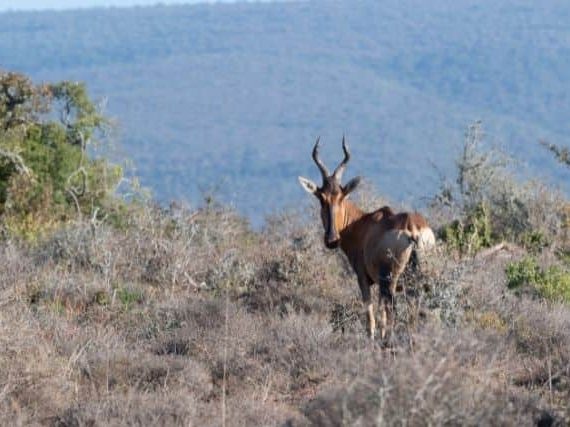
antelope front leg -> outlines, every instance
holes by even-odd
[[[371,283],[367,276],[363,274],[359,274],[358,280],[363,302],[363,304],[366,308],[367,315],[367,319],[368,335],[373,341],[375,333],[376,325],[374,313],[374,308],[371,297],[371,288],[370,290]]]

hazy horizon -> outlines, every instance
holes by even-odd
[[[21,0],[18,2],[11,0],[0,0],[0,12],[7,11],[22,11],[45,10],[60,10],[89,8],[106,7],[122,7],[149,6],[159,4],[167,5],[182,4],[221,3],[252,2],[267,2],[272,0]]]

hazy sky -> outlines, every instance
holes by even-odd
[[[49,9],[64,9],[107,6],[123,6],[146,5],[151,5],[159,3],[166,4],[172,4],[216,2],[233,2],[237,0],[0,0],[0,11],[11,10],[26,10]]]

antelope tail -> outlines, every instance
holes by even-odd
[[[408,235],[411,242],[412,243],[417,247],[419,245],[421,237],[421,233],[420,232],[416,227],[412,225],[408,231]]]

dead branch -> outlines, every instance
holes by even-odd
[[[24,161],[21,156],[16,153],[9,151],[0,148],[0,156],[5,158],[11,162],[19,173],[22,173],[28,176],[32,176],[31,175],[30,169],[25,165]]]

